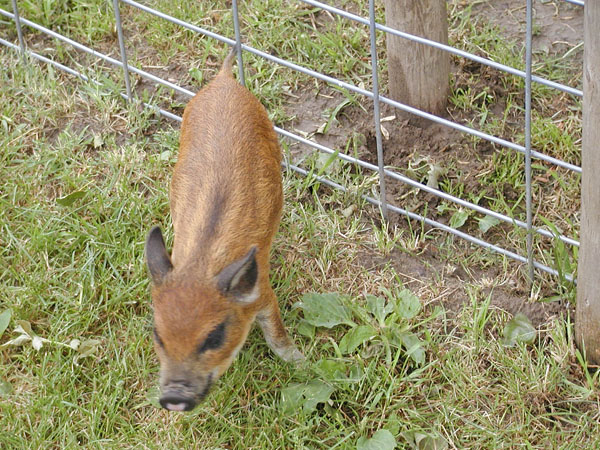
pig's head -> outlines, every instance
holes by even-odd
[[[155,227],[149,232],[146,243],[146,257],[153,283],[152,292],[154,315],[154,344],[160,363],[161,405],[168,410],[188,411],[194,408],[207,394],[211,386],[230,365],[245,341],[254,318],[252,305],[258,297],[258,269],[255,256],[256,250],[255,245],[242,257],[232,262],[210,279],[197,275],[204,268],[174,268],[165,246],[160,228]]]

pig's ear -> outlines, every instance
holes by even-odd
[[[256,260],[256,255],[257,247],[253,246],[246,255],[225,267],[217,276],[217,287],[224,295],[231,296],[234,300],[246,303],[249,303],[257,299],[259,295],[257,283],[258,275],[258,268]]]
[[[150,271],[152,279],[154,284],[161,284],[165,277],[173,268],[170,258],[167,252],[160,227],[156,226],[149,231],[146,241],[146,255],[147,265]]]

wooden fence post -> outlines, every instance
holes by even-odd
[[[581,213],[581,224],[580,235],[581,247],[579,251],[575,335],[577,346],[581,349],[585,348],[589,363],[596,365],[600,364],[600,0],[586,0],[584,10],[584,56],[583,79],[583,121]]]
[[[439,116],[445,112],[449,89],[450,57],[449,53],[387,33],[387,54],[389,79],[388,86],[390,97],[397,101]],[[384,0],[386,19],[386,25],[395,29],[444,44],[448,44],[448,23],[446,7],[446,0]],[[405,113],[400,113],[404,118],[409,116]]]

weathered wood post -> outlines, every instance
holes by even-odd
[[[449,53],[424,44],[418,43],[387,33],[387,51],[389,82],[389,94],[391,98],[400,102],[436,115],[443,114],[445,111],[449,89],[450,59]],[[448,24],[446,6],[446,0],[384,0],[386,19],[386,25],[395,29],[444,44],[448,44]],[[402,117],[409,117],[405,112]]]
[[[600,364],[600,163],[600,0],[585,0],[584,16],[583,121],[582,166],[582,202],[580,238],[581,246],[579,253],[575,335],[577,345],[580,349],[585,348],[589,363],[596,365]]]

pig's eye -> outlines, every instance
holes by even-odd
[[[199,345],[197,351],[200,354],[208,350],[219,348],[223,343],[225,336],[225,322],[223,322],[210,332],[207,337],[206,340]]]

